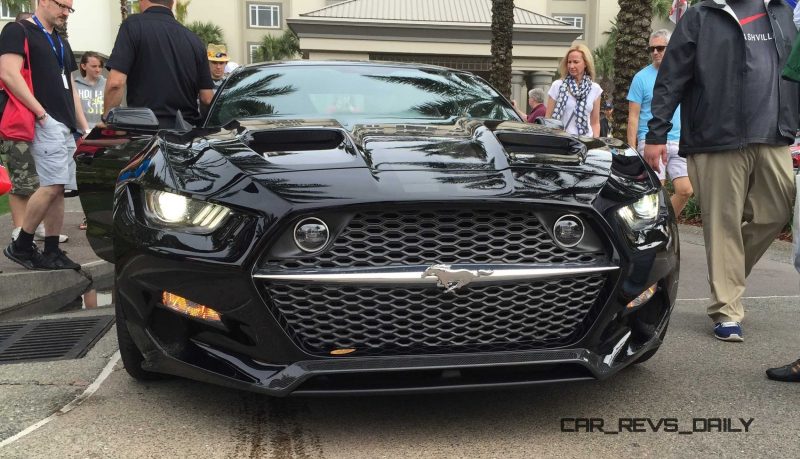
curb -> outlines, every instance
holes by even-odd
[[[6,273],[0,274],[0,319],[10,319],[50,313],[56,311],[91,288],[100,289],[109,289],[113,283],[114,265],[100,260],[83,264],[81,271],[68,270],[46,271],[29,271]]]

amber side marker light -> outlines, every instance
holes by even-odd
[[[212,308],[192,301],[177,295],[164,291],[162,294],[162,303],[168,308],[185,315],[195,318],[211,321],[221,321],[220,314]]]
[[[332,350],[330,351],[330,355],[335,356],[341,356],[350,354],[356,351],[356,349],[350,348],[345,348],[343,349],[338,349]]]
[[[654,284],[649,287],[642,293],[636,298],[627,304],[627,309],[632,309],[642,305],[652,298],[655,293],[657,289],[657,284]]]

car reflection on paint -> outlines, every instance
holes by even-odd
[[[548,382],[606,378],[628,365],[650,359],[663,341],[677,290],[679,258],[676,225],[661,184],[637,153],[617,140],[574,137],[551,127],[523,123],[510,103],[483,80],[468,72],[405,64],[304,61],[256,65],[236,70],[219,90],[202,126],[189,130],[157,130],[155,116],[145,108],[121,108],[110,113],[106,129],[95,129],[76,154],[82,202],[88,218],[90,243],[100,256],[115,263],[116,309],[120,349],[127,372],[139,380],[175,375],[273,395],[383,393],[513,387]]]

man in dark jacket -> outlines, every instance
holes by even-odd
[[[652,103],[653,118],[649,122],[644,159],[656,170],[667,160],[665,147],[674,109],[681,104],[681,126],[680,155],[687,156],[689,176],[701,208],[712,302],[708,309],[716,338],[727,341],[743,341],[741,322],[745,314],[741,301],[747,275],[789,219],[794,193],[791,158],[788,149],[798,127],[798,88],[796,83],[781,79],[781,71],[787,59],[797,32],[792,20],[792,9],[782,0],[706,0],[689,9],[678,23],[670,41],[655,84]]]

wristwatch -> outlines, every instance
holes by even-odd
[[[47,116],[47,112],[43,112],[43,114],[35,117],[36,122],[37,121],[41,121],[44,120]]]

